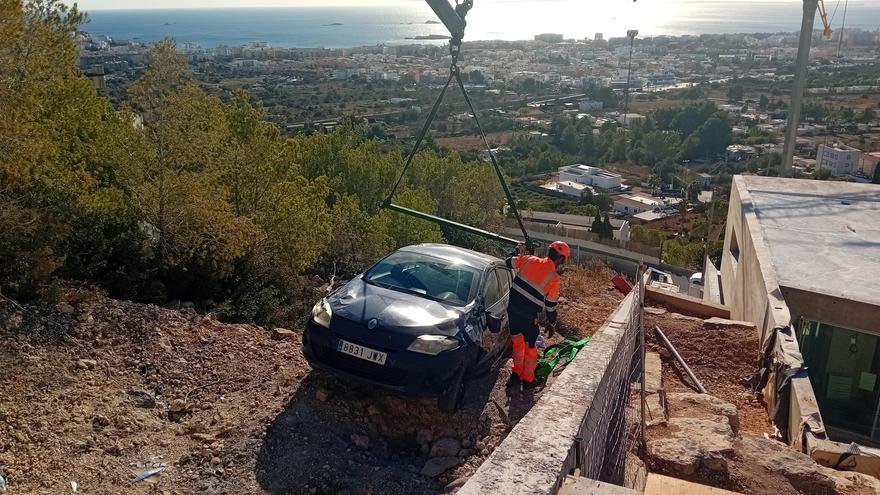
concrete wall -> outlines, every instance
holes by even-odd
[[[646,300],[648,301],[685,314],[696,315],[706,318],[716,317],[728,319],[732,316],[728,307],[715,303],[705,301],[701,299],[684,294],[671,292],[663,289],[647,286],[646,289]]]
[[[576,439],[581,435],[593,454],[584,462],[592,467],[585,472],[594,471],[607,447],[612,447],[605,444],[610,421],[608,417],[604,417],[610,396],[621,385],[614,378],[623,366],[628,367],[628,361],[623,361],[633,349],[627,349],[633,342],[632,335],[639,308],[638,291],[633,291],[621,303],[615,312],[596,333],[588,344],[544,392],[540,399],[457,493],[463,495],[494,494],[519,495],[555,494],[565,478],[575,467],[578,454]]]
[[[762,336],[762,347],[774,328],[787,326],[794,321],[776,277],[750,195],[746,188],[741,176],[734,176],[729,204],[724,248],[721,267],[722,291],[725,304],[730,307],[732,319],[755,322]],[[825,438],[825,431],[815,394],[808,377],[796,377],[791,380],[791,393],[789,397],[788,443],[798,450],[806,452],[806,444],[813,438]],[[797,341],[789,335],[781,345],[779,360],[786,362],[787,369],[804,367]],[[776,397],[768,397],[768,404],[775,403]]]
[[[723,304],[721,296],[720,277],[720,273],[707,255],[704,262],[703,279],[703,293],[702,297],[704,302]]]
[[[880,334],[880,306],[867,304],[862,302],[830,296],[788,287],[782,287],[781,290],[786,302],[790,309],[793,322],[805,318],[855,330]]]
[[[765,243],[750,195],[746,188],[741,176],[734,176],[730,198],[721,271],[723,300],[731,309],[731,319],[755,322],[764,339],[774,327],[789,325],[791,316],[773,270],[768,249]],[[738,257],[733,253],[738,250]]]

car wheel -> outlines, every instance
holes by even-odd
[[[464,392],[464,386],[466,371],[466,366],[462,365],[455,374],[450,382],[448,387],[438,399],[438,406],[441,411],[451,414],[456,412],[460,407]]]

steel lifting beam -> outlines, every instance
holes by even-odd
[[[464,19],[457,13],[455,7],[446,0],[425,0],[435,13],[450,33],[453,39],[461,40],[464,36],[464,31],[466,23]]]
[[[516,246],[522,242],[520,241],[481,229],[463,224],[408,208],[392,203],[386,203],[384,208],[432,222],[442,225],[471,233],[497,242]]]

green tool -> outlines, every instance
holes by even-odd
[[[535,373],[536,378],[543,380],[547,379],[554,369],[561,361],[563,366],[567,365],[577,354],[581,349],[589,343],[590,339],[588,336],[578,340],[567,338],[562,342],[547,347],[538,354],[538,362]]]

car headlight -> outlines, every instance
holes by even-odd
[[[407,349],[411,351],[431,355],[436,355],[442,352],[455,349],[459,346],[459,341],[451,337],[436,335],[424,335],[417,337]]]
[[[311,313],[313,322],[318,325],[329,329],[332,315],[332,310],[326,298],[322,298],[313,308]]]

